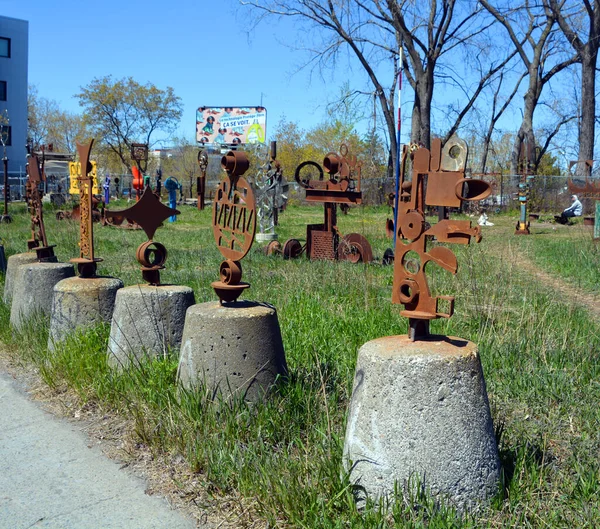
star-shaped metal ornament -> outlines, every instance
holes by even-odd
[[[142,227],[149,239],[152,239],[157,229],[163,225],[163,222],[171,216],[180,214],[179,210],[171,208],[162,203],[148,185],[138,202],[130,208],[119,211],[106,211],[106,217],[118,217],[130,219],[134,221]]]
[[[163,245],[152,240],[156,231],[168,217],[181,214],[178,210],[164,205],[148,185],[140,199],[133,207],[119,211],[106,211],[106,217],[118,217],[130,219],[140,225],[150,240],[144,243],[137,249],[137,259],[141,266],[143,278],[152,285],[160,285],[160,278],[159,271],[163,269],[167,256],[167,250]]]

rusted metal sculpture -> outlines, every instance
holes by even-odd
[[[431,296],[424,267],[431,261],[456,275],[458,265],[456,257],[447,247],[437,246],[427,249],[427,242],[434,239],[439,243],[468,244],[473,236],[478,243],[481,239],[481,230],[479,226],[472,227],[469,220],[456,221],[444,219],[431,226],[425,219],[425,207],[459,207],[462,201],[476,201],[485,199],[491,192],[490,185],[481,180],[466,179],[464,174],[468,151],[466,143],[458,139],[449,140],[442,150],[440,139],[433,139],[431,151],[422,146],[412,153],[412,178],[408,179],[406,168],[409,149],[404,145],[401,161],[400,197],[398,203],[398,213],[395,224],[397,231],[395,251],[392,303],[405,305],[401,315],[409,318],[409,336],[412,341],[429,336],[429,323],[431,319],[452,317],[454,307],[454,296]]]
[[[515,235],[530,235],[530,224],[527,213],[527,207],[531,183],[534,177],[533,173],[533,164],[535,156],[535,151],[534,146],[530,144],[526,137],[520,147],[518,168],[521,175],[521,179],[518,186],[518,196],[520,207],[520,217],[515,230]]]
[[[204,210],[206,175],[208,164],[208,155],[206,151],[200,150],[198,154],[198,162],[200,170],[200,174],[197,178],[197,210]]]
[[[77,265],[79,276],[85,278],[95,277],[97,267],[97,263],[103,260],[95,256],[94,251],[93,228],[93,192],[92,194],[93,183],[91,174],[92,168],[89,158],[94,141],[93,139],[87,144],[76,143],[81,165],[81,174],[78,180],[80,196],[80,205],[79,209],[80,217],[80,254],[79,258],[74,258],[69,261]]]
[[[145,232],[149,240],[141,244],[138,248],[136,255],[138,261],[141,265],[142,275],[145,281],[156,286],[160,285],[160,270],[164,269],[167,256],[167,251],[164,245],[152,240],[157,229],[162,226],[164,221],[171,216],[181,214],[178,210],[165,206],[153,192],[150,186],[147,186],[139,201],[133,206],[127,209],[119,211],[111,211],[105,210],[105,216],[109,219],[113,218],[128,219],[140,225]]]
[[[373,258],[371,246],[365,237],[356,232],[342,237],[337,227],[337,204],[358,204],[362,203],[361,182],[361,162],[353,155],[349,155],[347,146],[342,144],[339,154],[331,152],[325,156],[322,168],[317,162],[309,161],[301,163],[296,169],[295,178],[299,185],[305,188],[307,202],[319,202],[324,204],[324,223],[307,225],[307,242],[304,248],[297,239],[289,239],[284,245],[282,251],[285,258],[294,258],[306,251],[309,259],[338,260],[347,260],[351,262],[371,262]],[[302,171],[310,167],[317,171],[318,179],[302,177]],[[324,172],[330,176],[324,181]]]
[[[28,154],[28,161],[26,166],[28,177],[26,185],[26,190],[31,218],[31,238],[27,243],[29,250],[35,250],[39,262],[58,262],[53,249],[57,245],[49,245],[47,239],[43,216],[42,193],[40,189],[45,181],[43,151],[42,153],[42,162],[41,165],[36,154]]]
[[[242,176],[249,167],[249,161],[247,155],[241,151],[230,151],[222,157],[221,164],[227,174],[227,178],[221,182],[216,191],[213,209],[213,234],[219,250],[226,260],[221,263],[220,270],[220,280],[211,284],[221,303],[236,301],[243,291],[251,285],[241,281],[242,274],[241,259],[248,253],[252,246],[256,230],[256,208],[254,194],[250,185]]]

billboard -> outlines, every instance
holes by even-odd
[[[199,144],[229,144],[233,145],[247,143],[265,142],[266,136],[266,109],[262,107],[198,107],[196,117],[196,139]]]

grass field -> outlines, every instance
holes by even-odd
[[[513,236],[516,217],[500,216],[491,219],[497,226],[485,228],[482,244],[454,248],[460,262],[457,277],[431,266],[433,293],[456,295],[456,314],[449,320],[432,322],[432,331],[464,337],[479,345],[504,471],[503,489],[488,510],[460,517],[449,508],[437,508],[427,496],[399,497],[386,510],[377,505],[363,513],[356,511],[349,482],[340,469],[345,423],[358,348],[366,341],[382,336],[406,333],[407,323],[391,303],[392,268],[378,264],[358,265],[265,257],[256,245],[244,261],[244,278],[253,285],[244,298],[270,302],[277,307],[291,378],[266,404],[250,408],[240,403],[219,407],[202,394],[178,393],[175,384],[176,358],[161,359],[121,373],[112,372],[106,365],[107,328],[100,328],[69,340],[58,354],[47,356],[47,324],[34,320],[23,335],[14,335],[9,328],[9,308],[0,303],[0,338],[16,362],[37,367],[47,384],[59,391],[69,387],[82,402],[130,419],[134,438],[165,461],[182,459],[194,478],[178,484],[192,499],[197,492],[211,509],[234,509],[241,515],[231,526],[331,528],[354,527],[466,528],[487,527],[596,527],[600,518],[600,324],[578,299],[577,292],[598,293],[600,255],[588,228],[532,223],[532,236]],[[216,299],[209,282],[216,280],[221,259],[212,238],[210,209],[202,212],[183,206],[179,220],[158,230],[155,238],[170,250],[162,281],[192,286],[198,303]],[[142,281],[134,250],[145,238],[144,232],[97,227],[95,240],[100,273],[120,277],[128,286]],[[341,233],[360,232],[368,238],[379,261],[389,244],[383,227],[388,208],[365,207],[337,217]],[[78,223],[56,221],[50,207],[46,213],[48,237],[61,261],[78,255]],[[279,237],[305,238],[305,224],[322,220],[322,207],[290,207],[280,218]],[[7,255],[24,251],[29,225],[23,206],[12,205],[13,225],[0,225],[0,233]],[[533,265],[571,288],[574,296],[557,295],[554,284],[540,282],[530,270]]]

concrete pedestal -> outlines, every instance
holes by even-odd
[[[418,484],[435,496],[441,496],[462,510],[472,508],[491,499],[498,492],[500,465],[482,369],[476,345],[468,341],[452,337],[433,336],[427,341],[410,342],[407,336],[394,336],[376,339],[363,345],[359,351],[344,447],[344,462],[347,469],[351,469],[351,481],[363,488],[362,501],[365,492],[374,499],[393,494],[395,481],[401,491]]]
[[[167,285],[155,286],[143,284],[123,288],[117,291],[108,346],[109,364],[116,368],[126,366],[133,362],[138,362],[144,357],[158,357],[165,354],[169,348],[179,352],[186,311],[195,301],[192,289],[185,286]]]
[[[266,242],[276,240],[278,239],[278,235],[275,233],[269,233],[257,232],[255,236],[255,240],[258,242]]]
[[[54,346],[64,339],[69,334],[81,328],[91,327],[102,322],[110,323],[113,313],[115,298],[118,290],[124,286],[120,279],[105,277],[89,278],[73,277],[61,281],[54,286],[54,292],[48,346],[49,350],[54,350]]]
[[[242,395],[245,400],[253,402],[261,400],[274,384],[278,375],[286,375],[287,368],[280,329],[276,309],[268,305],[255,302],[243,301],[222,306],[217,301],[195,305],[189,308],[187,312],[182,342],[178,376],[180,383],[186,388],[192,388],[205,383],[207,391],[221,393],[225,398]]]
[[[28,253],[23,253],[12,255],[8,257],[3,296],[4,303],[9,304],[12,300],[15,278],[18,267],[22,265],[37,262],[37,256],[35,252],[26,252]]]
[[[11,308],[10,324],[18,330],[36,311],[50,316],[51,312],[54,287],[59,281],[74,276],[74,269],[72,264],[66,263],[36,263],[24,264],[18,267],[14,278],[13,297]]]

